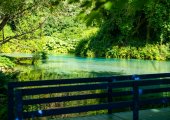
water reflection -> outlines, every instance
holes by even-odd
[[[107,76],[115,75],[124,74],[122,75],[129,74],[142,74],[157,73],[170,72],[170,61],[161,61],[141,60],[137,60],[131,59],[127,60],[123,59],[115,59],[95,58],[87,58],[77,57],[70,55],[50,55],[48,60],[44,63],[40,64],[36,66],[18,66],[18,69],[22,71],[22,72],[19,77],[21,79],[50,79],[65,78],[86,77]]]
[[[51,56],[48,61],[48,63],[43,65],[49,68],[53,68],[53,70],[64,71],[70,72],[75,71],[84,71],[104,72],[120,72],[124,74],[135,74],[152,73],[169,72],[170,70],[170,61],[160,61],[142,60],[135,60],[129,59],[131,60],[119,59],[113,59],[95,58],[85,58],[70,56]]]

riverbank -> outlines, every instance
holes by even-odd
[[[136,59],[153,60],[169,60],[170,58],[170,43],[159,45],[161,44],[147,44],[143,46],[134,46],[126,45],[128,46],[111,45],[108,43],[105,45],[101,43],[99,42],[101,41],[96,41],[94,44],[94,41],[82,41],[84,42],[80,43],[76,50],[76,55],[88,57],[97,57],[114,58],[132,59]]]
[[[48,41],[47,39],[38,40],[37,41],[33,40],[25,41],[21,42],[19,46],[21,46],[26,43],[30,45],[31,46],[35,44],[40,46],[34,48],[35,51],[40,52],[44,51],[48,54],[74,54],[78,56],[85,57],[90,57],[94,58],[95,57],[114,58],[133,59],[155,60],[169,60],[170,58],[170,43],[160,44],[161,43],[151,44],[143,44],[142,42],[136,41],[136,44],[131,44],[121,45],[118,43],[116,43],[111,40],[104,40],[100,41],[100,40],[95,39],[94,40],[92,36],[91,38],[74,41],[64,41],[64,45],[57,42],[50,43],[51,46],[55,46],[50,49],[49,48],[48,44],[44,44]],[[19,47],[11,43],[7,43],[6,45],[2,46],[1,52],[6,53],[11,53],[15,52],[20,53],[34,53],[31,49]],[[18,48],[16,49],[13,48]]]

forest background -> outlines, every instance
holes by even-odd
[[[169,0],[141,0],[143,1],[135,0],[98,0],[100,1],[92,0],[49,0],[45,1],[33,0],[12,0],[14,1],[6,0],[1,0],[0,9],[1,10],[0,17],[1,22],[0,27],[1,32],[0,35],[0,53],[10,53],[17,52],[21,53],[46,52],[50,54],[70,53],[82,56],[93,57],[120,58],[150,59],[161,60],[168,60],[170,57],[169,52],[170,30],[170,4]]]

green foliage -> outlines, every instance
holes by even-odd
[[[149,59],[154,59],[161,60],[168,59],[168,48],[167,48],[170,36],[169,37],[170,30],[169,3],[167,0],[163,1],[159,0],[141,0],[143,1],[135,0],[115,0],[117,1],[101,0],[98,1],[94,0],[81,1],[71,0],[53,0],[43,1],[39,3],[41,4],[37,6],[38,0],[34,1],[30,1],[24,4],[23,8],[14,8],[16,13],[20,10],[29,7],[35,3],[36,9],[31,9],[25,12],[23,16],[14,19],[16,27],[16,31],[10,30],[10,24],[12,21],[7,22],[9,25],[5,27],[5,36],[13,35],[22,32],[30,30],[30,27],[34,28],[41,22],[46,18],[46,20],[44,24],[38,31],[31,34],[27,34],[12,40],[11,39],[11,43],[7,43],[1,47],[1,52],[18,52],[31,53],[34,51],[40,52],[44,51],[51,54],[58,53],[72,53],[76,52],[77,55],[85,56],[98,57],[132,58]],[[19,0],[15,3],[19,5],[21,1]],[[85,21],[80,20],[81,17],[85,17],[84,19]],[[86,27],[85,23],[92,26]],[[162,49],[167,52],[161,53]],[[100,30],[96,27],[100,26]],[[2,39],[2,34],[0,36]],[[151,52],[150,54],[149,49]]]
[[[141,59],[160,60],[168,60],[170,56],[169,50],[170,52],[169,45],[170,43],[162,44],[156,43],[158,44],[146,44],[142,41],[136,40],[134,43],[134,40],[130,40],[129,43],[124,44],[124,42],[119,35],[118,38],[115,38],[108,34],[107,33],[111,31],[108,28],[105,32],[105,30],[101,31],[95,35],[89,38],[81,40],[75,50],[76,55],[91,57],[97,57],[116,58],[121,58],[128,59],[132,58],[137,59]]]
[[[89,1],[83,3],[83,7],[89,7],[87,8],[93,7],[89,10],[90,12],[85,11],[84,13],[87,15],[88,23],[95,21],[95,19],[102,19],[100,25],[101,25],[100,29],[98,33],[92,37],[84,39],[78,45],[76,49],[76,54],[81,56],[102,57],[125,58],[148,59],[165,60],[169,59],[169,43],[170,39],[169,32],[169,24],[170,19],[169,10],[169,5],[170,5],[168,1],[145,0],[141,1],[135,0],[122,0],[113,1],[106,0],[102,1]]]
[[[1,107],[0,112],[0,118],[4,120],[6,120],[8,115],[7,112],[8,112],[7,107],[7,85],[9,81],[13,81],[16,80],[16,76],[19,74],[17,72],[11,73],[5,73],[1,71],[0,72],[0,92],[1,90],[0,95],[0,109]]]
[[[9,58],[3,57],[0,56],[0,67],[10,68],[14,68],[15,65]]]
[[[14,0],[12,1],[8,0],[4,0],[6,1],[1,0],[1,6],[0,4],[1,14],[13,14],[17,12],[17,9],[18,11],[21,6],[21,9],[23,5],[24,7],[25,2],[21,2],[20,0]]]
[[[159,44],[155,45],[151,45],[149,44],[143,47],[132,47],[128,46],[119,48],[118,46],[115,46],[110,49],[106,53],[106,57],[121,58],[128,58],[141,59],[158,60],[165,60],[169,59],[169,55],[170,55],[168,51],[169,51],[169,45],[164,45],[160,46]]]
[[[58,6],[54,8],[52,13],[50,12],[48,8],[44,7],[43,10],[39,11],[41,7],[36,9],[38,10],[37,11],[31,12],[26,12],[24,16],[15,20],[16,30],[17,31],[13,31],[9,29],[9,26],[5,26],[10,30],[4,30],[5,34],[5,36],[9,36],[13,35],[18,34],[21,32],[29,31],[31,29],[29,28],[34,28],[38,25],[41,20],[42,22],[42,16],[47,16],[44,18],[46,18],[45,22],[41,29],[37,31],[30,34],[26,34],[22,36],[15,39],[10,40],[10,44],[9,42],[2,46],[1,47],[1,52],[9,53],[16,52],[31,53],[34,51],[46,51],[47,53],[51,53],[55,54],[60,53],[73,53],[75,49],[75,47],[78,41],[82,38],[86,36],[88,37],[89,32],[94,31],[93,28],[87,28],[83,22],[77,18],[78,13],[81,11],[80,5],[79,3],[69,4],[68,4],[67,0],[61,2],[56,5]],[[55,0],[51,1],[48,1],[54,3],[57,1]],[[1,37],[2,39],[2,34]]]
[[[84,11],[84,15],[85,13],[87,17],[87,21],[88,25],[90,22],[92,23],[97,20],[102,19],[100,24],[102,23],[107,24],[108,21],[112,22],[112,26],[109,26],[108,29],[112,28],[114,29],[118,29],[120,33],[114,33],[121,35],[120,39],[125,39],[122,41],[127,42],[131,39],[135,39],[137,38],[145,42],[146,43],[161,42],[159,41],[165,42],[169,41],[169,37],[168,32],[169,34],[169,29],[167,29],[167,26],[169,26],[170,16],[169,8],[170,4],[167,0],[163,1],[159,0],[140,0],[142,1],[136,0],[119,0],[113,1],[105,0],[97,1],[91,0],[93,1],[86,1],[81,4],[83,4],[82,6],[86,8],[86,7],[91,8],[88,13],[85,9]]]
[[[12,81],[16,81],[18,73],[19,72],[4,72],[0,71],[0,88],[1,92],[0,95],[7,95],[7,86],[8,82]]]
[[[43,51],[34,51],[32,54],[32,65],[39,64],[37,63],[41,60],[43,63],[48,59],[47,52]]]
[[[15,65],[9,58],[0,56],[0,92],[1,90],[0,95],[0,118],[4,120],[8,119],[7,118],[7,85],[9,81],[15,81],[16,79],[16,75],[17,77],[18,73],[13,71],[13,69],[15,66]]]
[[[38,60],[42,59],[41,58],[41,56],[39,52],[33,52],[32,61],[32,65],[33,65],[38,62]]]
[[[43,52],[42,50],[41,55],[42,60],[44,60],[48,59],[47,53],[44,51]]]
[[[0,31],[3,30],[6,34],[6,30],[4,30],[5,26],[10,26],[13,32],[13,34],[9,34],[8,36],[3,37],[3,39],[0,38],[0,46],[12,40],[19,39],[23,40],[28,39],[34,39],[38,37],[41,37],[42,33],[42,25],[51,13],[50,9],[51,9],[53,5],[56,5],[57,7],[57,3],[61,0],[48,0],[44,1],[36,0],[15,0],[11,1],[7,0],[8,1],[1,1],[0,8]]]

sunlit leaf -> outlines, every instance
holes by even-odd
[[[113,3],[109,1],[110,2],[106,2],[104,5],[104,7],[106,10],[110,10],[113,6]]]

